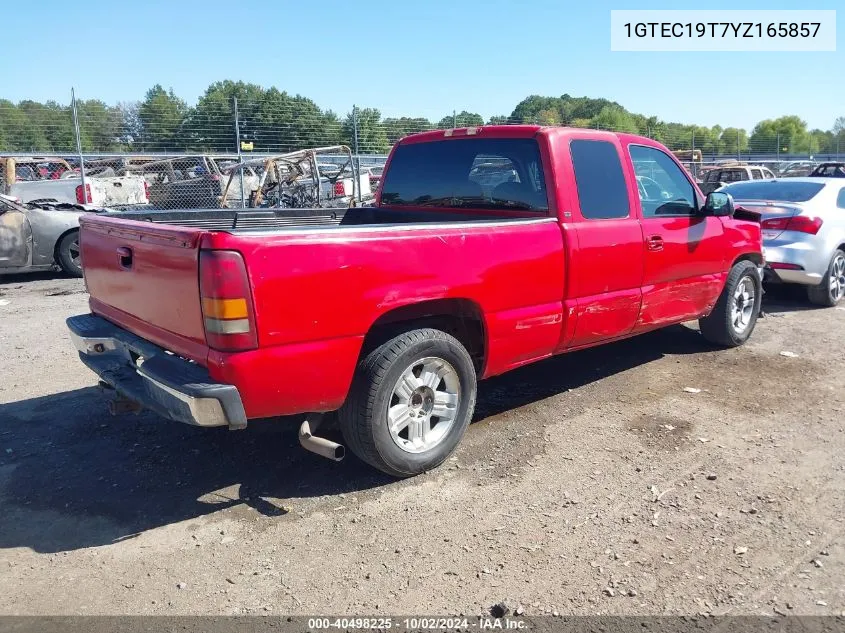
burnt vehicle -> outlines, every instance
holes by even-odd
[[[243,168],[259,174],[258,180],[252,188],[245,178],[244,184],[246,208],[330,208],[356,206],[373,199],[369,175],[360,173],[355,164],[350,148],[346,146],[332,146],[321,148],[306,149],[279,155],[253,159],[243,162]],[[226,168],[228,179],[221,198],[222,203],[230,203],[233,189],[239,195],[241,163],[233,163]]]
[[[127,167],[127,172],[141,174],[147,182],[151,207],[158,209],[208,208],[226,207],[230,205],[239,206],[241,197],[239,181],[223,190],[224,179],[223,170],[236,159],[206,155],[195,155],[170,158]],[[248,190],[258,184],[258,176],[247,167],[244,174],[244,187]]]
[[[807,176],[814,177],[845,178],[845,162],[824,162],[817,165]]]
[[[63,203],[22,204],[19,200],[0,194],[0,275],[60,269],[70,276],[82,277],[79,241],[79,217],[89,213],[107,211],[89,206]]]

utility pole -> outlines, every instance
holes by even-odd
[[[80,132],[77,105],[75,97],[75,91],[72,87],[72,110],[75,133],[76,145],[80,163],[81,189],[83,193],[82,198],[84,203],[88,203],[88,189],[86,184],[84,160],[82,152]]]
[[[242,155],[241,150],[241,142],[239,124],[239,115],[237,98],[233,96],[233,103],[235,122],[235,127],[238,159],[240,164],[239,171],[242,208],[246,208],[245,201],[244,172]],[[221,202],[225,204],[225,200]]]
[[[360,159],[358,133],[358,125],[357,106],[353,104],[353,109],[352,113],[353,117],[353,139],[355,158],[355,164],[353,176],[353,193],[357,192],[358,203],[362,201],[362,193],[360,187]]]

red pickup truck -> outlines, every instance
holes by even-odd
[[[169,419],[204,426],[245,427],[250,419],[306,413],[299,437],[306,448],[339,460],[344,447],[314,435],[319,413],[338,410],[343,440],[360,459],[394,476],[411,476],[437,466],[455,449],[473,414],[478,380],[557,354],[625,338],[672,324],[699,319],[702,336],[720,346],[742,345],[754,328],[761,301],[761,233],[758,215],[735,208],[729,195],[717,192],[705,199],[678,161],[659,143],[632,135],[539,126],[493,126],[428,132],[406,137],[392,149],[374,206],[336,210],[255,209],[159,212],[137,211],[82,218],[81,253],[92,313],[69,318],[68,325],[83,362],[117,393],[116,410],[148,408]]]

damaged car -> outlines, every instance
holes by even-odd
[[[19,199],[5,195],[0,195],[0,275],[60,269],[69,276],[82,277],[79,240],[79,217],[85,214],[106,211],[85,205],[61,204],[22,204]]]

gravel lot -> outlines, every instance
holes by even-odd
[[[0,614],[279,614],[478,614],[500,601],[533,614],[839,614],[845,611],[845,451],[845,354],[845,309],[812,309],[793,292],[770,293],[764,304],[767,313],[746,347],[727,351],[710,350],[692,327],[675,327],[635,339],[543,362],[482,384],[477,415],[456,456],[436,471],[408,481],[392,481],[351,459],[336,465],[298,448],[295,419],[261,421],[242,432],[202,430],[160,420],[148,414],[110,417],[94,376],[79,362],[65,332],[64,318],[87,310],[83,282],[50,274],[0,278],[0,565],[3,580]]]

